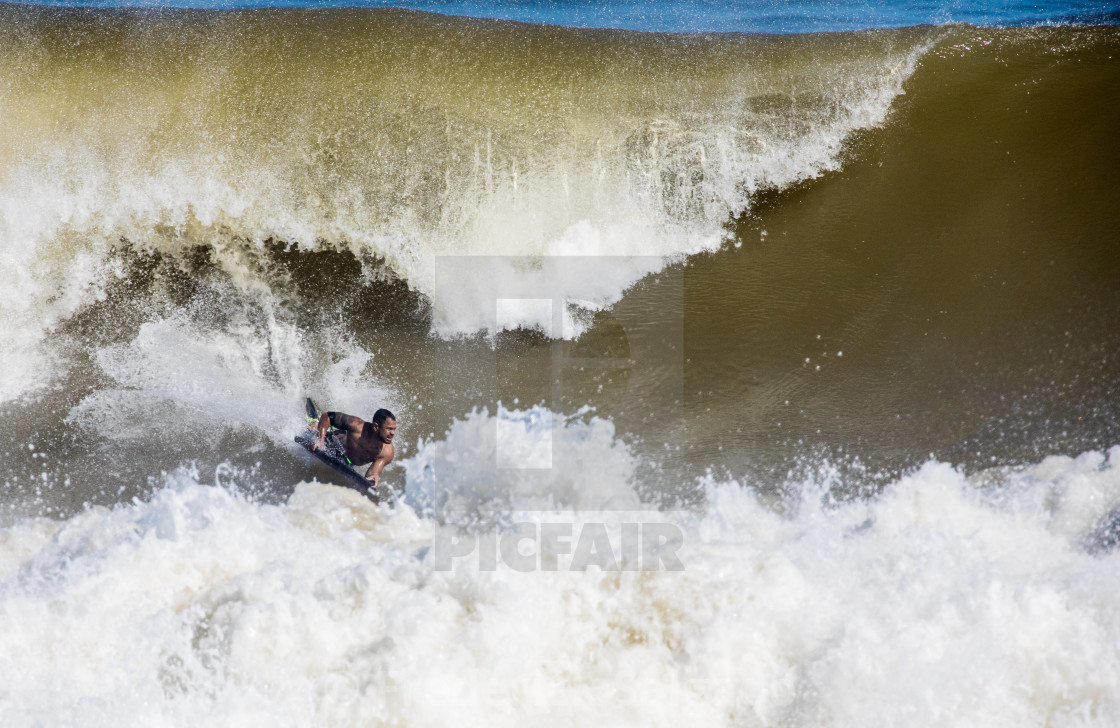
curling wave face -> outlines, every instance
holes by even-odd
[[[936,31],[916,30],[806,38],[664,36],[542,28],[390,11],[93,13],[5,6],[0,42],[0,106],[5,130],[0,142],[0,238],[6,259],[4,314],[13,348],[49,370],[42,341],[57,323],[97,298],[116,271],[110,251],[124,239],[142,249],[181,257],[205,245],[245,289],[268,285],[241,241],[283,240],[309,250],[324,245],[349,249],[367,265],[379,261],[435,303],[434,329],[452,335],[495,326],[486,312],[473,311],[479,290],[435,291],[434,262],[440,256],[640,255],[668,261],[721,244],[727,219],[747,209],[753,192],[797,183],[836,167],[842,142],[854,130],[879,124]],[[648,265],[590,286],[566,280],[567,295],[595,308],[613,304],[636,279],[649,272]],[[13,374],[2,395],[8,400],[42,380]],[[513,267],[507,274],[532,289],[533,272]],[[531,318],[506,324],[540,325]]]
[[[142,494],[147,476],[193,461],[205,470],[230,457],[285,490],[306,467],[287,450],[305,396],[366,415],[384,405],[403,415],[401,449],[433,437],[468,412],[541,404],[565,418],[590,406],[633,441],[651,483],[659,473],[672,498],[705,469],[784,482],[790,469],[837,450],[865,460],[881,484],[930,454],[974,469],[1110,447],[1120,439],[1116,408],[1120,259],[1111,241],[1118,222],[1115,110],[1117,28],[978,29],[960,26],[798,36],[679,36],[537,27],[394,11],[92,12],[7,6],[0,9],[0,284],[0,402],[14,427],[0,446],[10,503],[70,510]],[[557,361],[583,361],[556,376]]]

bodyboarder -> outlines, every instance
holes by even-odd
[[[397,427],[396,417],[388,410],[383,408],[376,411],[372,423],[355,416],[335,411],[325,412],[320,416],[316,429],[316,437],[311,446],[312,450],[327,452],[341,450],[343,456],[353,465],[358,466],[371,463],[364,476],[370,483],[370,487],[376,489],[383,469],[393,460],[394,448],[392,443]]]

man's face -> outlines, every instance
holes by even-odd
[[[397,427],[397,420],[390,418],[382,422],[380,425],[374,424],[374,429],[379,438],[385,443],[392,443]]]

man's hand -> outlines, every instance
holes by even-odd
[[[379,483],[381,473],[386,465],[392,461],[394,454],[394,449],[392,443],[384,443],[380,453],[376,460],[371,464],[366,473],[365,477],[371,484],[371,489],[376,489]]]
[[[316,437],[312,444],[312,451],[317,452],[326,449],[325,438],[328,431],[331,425],[331,421],[328,413],[323,413],[320,417],[316,430]]]

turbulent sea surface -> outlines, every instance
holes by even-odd
[[[1115,6],[1045,5],[1019,15],[918,17],[909,7],[780,21],[715,9],[690,25],[691,4],[649,5],[652,30],[738,32],[637,32],[641,4],[616,4],[603,22],[581,19],[581,4],[557,3],[554,17],[515,4],[432,9],[554,23],[446,16],[395,8],[99,9],[0,5],[0,655],[0,725],[357,725],[1116,726],[1120,718],[1120,50]],[[377,504],[341,487],[293,442],[308,394],[322,406],[368,417],[383,405],[399,416],[397,451]],[[625,553],[628,533],[648,525],[677,532],[681,570],[573,566],[581,532]],[[489,562],[485,546],[525,530],[568,529],[569,546],[539,537],[534,569]],[[439,544],[475,543],[446,564]]]

